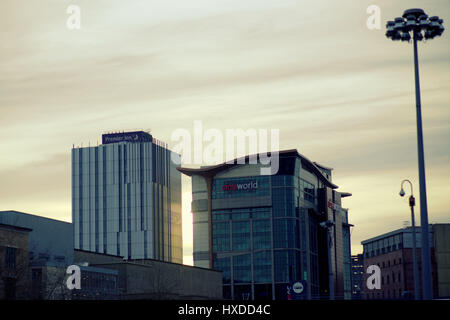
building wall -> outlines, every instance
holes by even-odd
[[[132,259],[154,258],[169,261],[182,262],[181,207],[181,177],[171,159],[172,151],[151,142],[119,142],[92,147],[72,149],[72,218],[74,226],[74,238],[75,248],[122,256]]]
[[[381,289],[376,289],[370,290],[364,285],[364,293],[366,299],[414,299],[414,271],[411,227],[397,230],[363,241],[364,251],[364,265],[365,271],[371,265],[376,265],[380,267],[381,271]],[[433,290],[433,296],[438,298],[438,285],[437,268],[434,244],[433,228],[430,228],[430,236],[432,241],[430,243]],[[419,227],[416,230],[417,261],[418,265],[419,281],[418,279],[420,298],[422,294],[421,247]],[[364,283],[370,275],[365,274]]]
[[[351,257],[352,261],[352,299],[355,300],[359,300],[363,299],[363,295],[365,283],[363,282],[365,272],[364,265],[364,259],[362,253]]]
[[[437,269],[438,295],[438,297],[445,298],[450,298],[450,224],[433,224],[435,254]]]
[[[219,271],[148,259],[125,261],[120,257],[77,250],[75,252],[75,260],[80,263],[84,262],[88,262],[90,267],[98,267],[116,270],[118,271],[118,291],[121,299],[222,299],[222,275]]]
[[[0,225],[0,299],[27,299],[29,295],[28,261],[29,243],[29,231],[22,230],[6,225]]]
[[[213,268],[223,271],[224,299],[243,299],[288,299],[288,288],[293,281],[306,281],[307,289],[303,298],[320,298],[321,294],[329,294],[321,291],[322,287],[328,286],[328,279],[325,275],[326,285],[318,274],[323,272],[322,261],[319,257],[328,256],[328,250],[318,243],[327,243],[326,235],[318,223],[327,219],[325,213],[321,214],[318,208],[318,189],[327,190],[331,201],[333,194],[313,172],[304,167],[297,155],[281,161],[279,174],[272,176],[260,176],[260,165],[236,165],[215,174],[212,183],[211,193],[213,252]],[[192,179],[193,200],[192,205],[194,228],[194,266],[209,267],[209,223],[207,179],[211,178],[193,174]],[[333,266],[335,286],[339,298],[344,298],[344,269],[347,277],[345,289],[350,298],[350,257],[349,226],[343,226],[348,222],[340,207],[328,211],[330,220],[334,220],[338,226],[333,234],[337,244],[333,248]],[[257,183],[258,187],[252,190],[239,189],[227,191],[227,187],[250,183]],[[263,217],[258,210],[266,210],[267,214]],[[335,202],[340,203],[340,197],[337,192]],[[326,169],[326,173],[331,178],[331,171]],[[323,199],[325,209],[328,198]],[[260,247],[260,240],[264,242],[264,247]],[[324,260],[328,267],[328,259]],[[343,233],[347,236],[344,240]]]
[[[65,266],[72,264],[74,247],[73,242],[73,227],[72,223],[52,219],[16,211],[0,211],[0,223],[8,224],[19,227],[28,228],[32,230],[29,235],[29,250],[30,254],[29,258],[31,266],[42,265]]]
[[[194,266],[205,268],[209,268],[209,225],[208,202],[207,184],[204,177],[200,176],[192,176],[192,194],[193,232],[194,235],[193,240],[193,256]]]

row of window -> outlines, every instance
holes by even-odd
[[[252,221],[252,238],[250,234],[250,221],[231,221],[231,225],[229,221],[213,223],[213,249],[215,252],[232,251],[248,251],[251,247],[251,242],[253,239],[253,249],[265,249],[271,247],[271,228],[269,219],[262,220],[256,220]],[[230,231],[230,225],[231,227],[231,234]]]
[[[86,290],[100,289],[101,290],[111,291],[116,289],[117,283],[117,278],[116,276],[101,274],[94,272],[89,272],[83,271],[82,273],[83,275],[81,279],[81,286]]]
[[[16,268],[16,262],[17,252],[17,248],[11,247],[5,247],[5,251],[4,266],[7,268],[12,269]]]
[[[371,292],[367,293],[367,298],[370,299],[400,299],[404,298],[403,295],[403,290],[401,289],[394,289],[390,290],[380,291],[375,292]]]
[[[374,255],[378,255],[382,253],[390,252],[395,250],[400,249],[403,247],[403,239],[402,234],[394,234],[396,235],[389,236],[385,238],[370,242],[364,245],[364,253],[368,253],[372,256]]]
[[[396,281],[400,283],[401,281],[401,272],[398,272],[397,275],[393,272],[392,273],[392,277],[388,276],[390,275],[382,276],[381,279],[381,283],[382,285],[386,284],[390,284],[390,280],[393,282],[391,283],[396,283]]]
[[[263,207],[259,208],[252,208],[238,209],[218,210],[214,210],[212,216],[212,220],[215,221],[237,220],[250,219],[269,218],[271,214],[270,211],[270,207]]]
[[[399,250],[403,248],[403,244],[402,243],[398,243],[390,246],[385,247],[376,249],[371,251],[365,251],[364,253],[364,257],[368,258],[376,256],[394,251]]]
[[[298,219],[287,218],[285,219],[274,219],[272,225],[272,220],[268,219],[229,221],[213,222],[213,249],[215,252],[234,251],[247,251],[251,249],[251,244],[253,244],[253,250],[271,248],[272,229],[273,227],[273,248],[295,248],[300,249],[299,224]]]
[[[251,262],[251,254],[236,255],[231,257],[219,258],[214,258],[214,269],[222,272],[224,284],[236,283],[239,284],[252,282],[252,272],[253,274],[253,283],[259,283],[272,282],[272,250],[263,250],[253,253],[253,268]],[[274,270],[274,278],[275,282],[289,282],[295,279],[301,279],[301,255],[299,251],[295,250],[276,250],[273,252],[274,258],[273,264]]]

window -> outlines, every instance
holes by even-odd
[[[250,209],[233,209],[232,212],[232,220],[240,220],[249,219],[250,217]]]
[[[256,249],[263,249],[270,248],[271,244],[271,231],[270,222],[269,218],[264,220],[255,220],[252,222],[253,242],[253,248]]]
[[[16,256],[17,248],[10,247],[6,247],[5,254],[5,264],[7,268],[15,268],[16,266]]]
[[[290,188],[286,187],[277,187],[272,189],[272,203],[273,207],[272,212],[273,212],[273,216],[278,217],[292,217],[296,216],[296,212],[295,208],[296,204],[296,199],[294,191],[295,189],[291,187]]]
[[[229,257],[225,258],[217,259],[214,260],[214,269],[217,270],[222,271],[223,281],[224,284],[229,284],[231,281],[231,261]]]
[[[300,252],[296,250],[275,250],[274,253],[274,267],[275,273],[274,277],[276,282],[283,282],[287,283],[294,279],[301,279],[302,276],[300,272],[301,266]]]
[[[272,262],[271,251],[265,250],[266,251],[262,251],[254,253],[254,262],[253,260],[254,268],[254,281],[259,283],[270,282],[271,282],[272,278],[272,275],[271,270]]]
[[[250,222],[248,221],[233,221],[232,224],[232,250],[242,251],[245,250],[250,250]]]
[[[213,225],[213,251],[217,252],[220,251],[229,251],[230,249],[229,223],[230,222],[214,222]]]
[[[251,281],[251,271],[250,254],[244,254],[246,255],[241,255],[233,256],[233,272],[234,282],[237,283],[250,283]]]
[[[214,221],[229,220],[230,218],[230,212],[227,210],[214,210],[212,216],[212,220]]]
[[[259,208],[253,208],[252,211],[252,217],[253,219],[262,218],[269,218],[270,216],[270,208],[268,207],[263,207]]]
[[[274,237],[274,248],[300,248],[300,243],[298,233],[298,228],[299,228],[297,219],[274,219],[274,232],[273,230]]]

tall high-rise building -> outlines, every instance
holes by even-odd
[[[134,132],[103,134],[101,146],[72,148],[72,219],[74,226],[74,247],[78,249],[121,256],[125,259],[155,259],[178,263],[182,263],[181,195],[181,175],[176,169],[175,164],[171,161],[173,152],[146,132],[138,131]]]
[[[223,272],[223,294],[225,299],[329,299],[331,287],[336,299],[351,299],[351,273],[350,228],[347,209],[341,207],[341,199],[352,194],[337,191],[338,186],[332,183],[332,169],[312,162],[294,150],[279,151],[279,169],[275,175],[262,175],[263,164],[248,162],[250,156],[245,157],[245,163],[235,161],[197,169],[179,168],[181,172],[192,177],[192,204],[194,236],[193,241],[193,255],[194,265],[219,270]]]

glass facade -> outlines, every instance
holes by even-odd
[[[271,206],[213,210],[212,215],[214,268],[223,272],[224,298],[243,299],[286,299],[287,286],[294,281],[307,280],[312,281],[313,292],[318,291],[318,271],[314,270],[311,277],[305,254],[310,254],[305,245],[311,240],[305,238],[308,219],[301,218],[301,214],[308,214],[308,210],[302,211],[301,206],[315,207],[316,201],[316,186],[294,175],[275,175],[265,176],[230,178],[222,178],[213,180],[212,199],[238,198],[271,196],[270,200]],[[317,235],[314,231],[309,233],[313,241],[312,248],[315,255],[312,264],[314,268],[318,269],[317,254]]]
[[[182,262],[181,195],[181,176],[171,159],[172,151],[151,142],[122,142],[105,144],[98,146],[72,149],[72,218],[74,229],[74,248],[95,252],[122,256],[128,259],[143,259],[150,258],[178,263]]]
[[[350,236],[347,212],[340,207],[340,197],[337,201],[329,183],[313,164],[305,167],[299,156],[282,159],[278,173],[271,176],[252,176],[224,177],[228,172],[218,178],[212,179],[212,208],[218,208],[212,210],[213,262],[214,268],[223,272],[223,298],[240,300],[245,299],[270,299],[281,300],[290,298],[289,289],[295,281],[303,281],[306,285],[303,299],[319,299],[329,295],[328,286],[329,273],[328,266],[328,246],[327,233],[319,224],[327,219],[326,213],[342,226],[335,233],[336,239],[342,239],[343,243],[336,243],[332,256],[336,263],[344,263],[344,267],[332,265],[333,271],[337,273],[335,281],[342,281],[347,292],[350,276]],[[336,204],[338,209],[326,208],[330,201]],[[244,167],[240,166],[241,172],[246,172]],[[339,220],[334,217],[340,212]],[[331,172],[327,172],[328,179]]]

